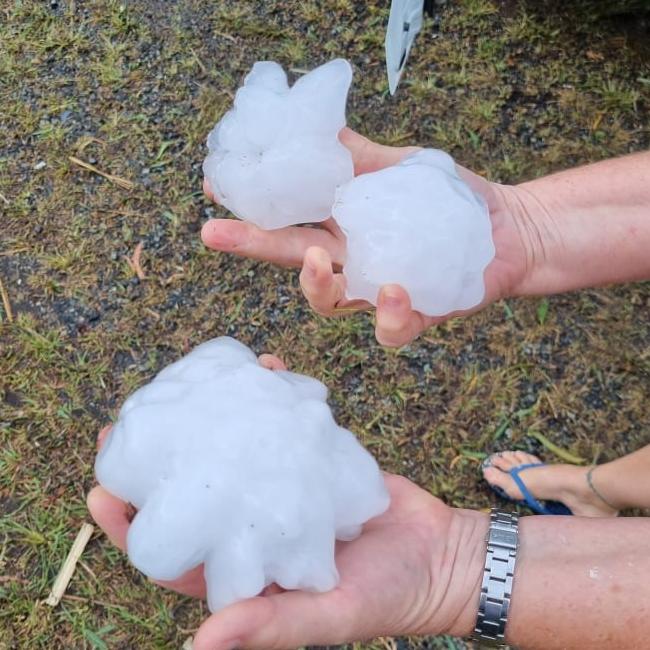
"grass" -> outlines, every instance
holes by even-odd
[[[543,11],[531,3],[459,0],[446,6],[437,29],[429,19],[414,48],[397,97],[388,97],[382,50],[387,3],[331,2],[326,13],[319,2],[209,3],[187,0],[160,7],[147,1],[60,1],[58,8],[18,0],[0,9],[0,195],[0,267],[15,318],[0,308],[0,648],[177,648],[206,615],[205,605],[154,588],[98,533],[93,537],[61,605],[53,610],[41,604],[86,512],[83,496],[91,486],[96,431],[113,417],[127,394],[198,342],[220,334],[233,334],[259,351],[276,351],[295,369],[322,377],[332,389],[331,401],[341,423],[353,429],[387,469],[405,474],[452,505],[485,508],[496,501],[478,478],[478,465],[485,452],[513,447],[531,450],[552,461],[566,453],[594,462],[612,459],[650,442],[647,398],[650,387],[649,284],[581,292],[542,300],[507,300],[468,320],[448,322],[399,351],[383,350],[372,338],[372,314],[328,321],[311,313],[300,295],[296,272],[204,251],[197,236],[205,217],[223,214],[201,196],[201,163],[207,131],[231,103],[233,91],[254,59],[277,59],[287,67],[308,68],[332,56],[348,56],[357,70],[349,107],[349,124],[380,141],[398,144],[413,142],[444,148],[464,164],[497,181],[515,182],[577,164],[648,148],[650,93],[647,34],[638,34],[638,20],[608,15],[609,3],[555,3]],[[462,648],[462,642],[443,638],[423,641],[386,639],[354,648]],[[131,191],[69,161],[70,155],[135,185]],[[137,278],[125,260],[141,241],[144,281]]]

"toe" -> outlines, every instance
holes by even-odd
[[[519,463],[516,458],[515,452],[509,451],[505,451],[494,456],[492,464],[496,467],[502,470],[507,471]]]
[[[524,452],[520,451],[517,451],[513,452],[514,457],[516,460],[517,465],[521,465],[526,464],[531,461],[528,460],[528,456],[529,455]]]
[[[483,472],[485,480],[491,485],[503,489],[509,497],[516,499],[521,499],[522,497],[521,493],[512,479],[510,475],[494,467],[487,467]]]
[[[522,459],[522,463],[530,464],[535,463],[542,463],[541,459],[534,455],[526,452],[518,452],[520,455]]]

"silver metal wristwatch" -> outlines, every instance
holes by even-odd
[[[490,515],[490,524],[487,536],[487,550],[481,589],[477,621],[472,639],[486,647],[503,647],[505,643],[505,630],[510,602],[518,545],[518,514],[506,513],[492,508]]]

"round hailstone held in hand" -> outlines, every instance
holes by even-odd
[[[234,108],[227,113],[209,134],[207,143],[210,152],[203,165],[203,170],[217,199],[235,215],[264,229],[275,229],[294,224],[323,221],[330,216],[336,188],[353,178],[353,164],[350,152],[338,141],[338,133],[345,125],[345,104],[353,73],[348,61],[336,59],[304,75],[290,88],[284,70],[277,63],[265,61],[256,63],[235,96]]]
[[[325,591],[337,586],[338,576],[334,558],[335,540],[351,540],[360,534],[362,523],[388,509],[389,497],[376,462],[349,431],[337,425],[326,402],[327,388],[315,379],[285,371],[271,371],[260,366],[253,352],[233,339],[224,336],[202,344],[185,357],[161,371],[152,382],[136,391],[125,403],[96,460],[95,469],[99,483],[111,493],[135,506],[138,511],[127,533],[127,553],[137,568],[156,580],[173,580],[203,562],[210,610],[214,611],[238,600],[255,596],[273,581],[286,589]]]
[[[481,303],[485,293],[483,272],[495,255],[490,217],[486,204],[457,174],[453,159],[443,151],[427,149],[410,155],[397,165],[372,173],[360,175],[337,191],[332,215],[347,237],[347,251],[343,271],[347,285],[347,298],[364,299],[375,305],[380,287],[387,284],[400,284],[409,294],[413,309],[430,316],[442,316],[454,311],[469,309]]]

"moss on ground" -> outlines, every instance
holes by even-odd
[[[56,3],[15,1],[0,8],[0,275],[14,314],[0,308],[0,648],[177,648],[206,614],[203,605],[151,586],[99,533],[94,536],[60,607],[51,609],[41,604],[81,522],[88,518],[83,496],[91,485],[96,434],[130,391],[201,340],[231,333],[258,350],[279,352],[294,369],[322,377],[332,389],[332,401],[341,422],[359,434],[386,469],[405,474],[452,505],[485,508],[496,501],[479,479],[478,458],[489,451],[517,446],[555,459],[531,434],[537,432],[589,462],[609,460],[650,442],[647,402],[650,386],[650,285],[640,284],[535,300],[503,301],[477,316],[441,326],[399,351],[384,350],[373,339],[371,314],[331,322],[311,314],[300,294],[296,272],[207,252],[198,239],[202,221],[222,212],[202,198],[200,169],[207,131],[227,107],[243,74],[256,59],[271,58],[299,72],[336,55],[350,58],[357,72],[349,106],[350,125],[387,144],[419,143],[447,149],[462,163],[498,181],[515,182],[569,166],[649,147],[650,59],[646,17],[611,15],[610,3],[528,3],[469,0],[448,3],[418,38],[397,98],[388,97],[382,49],[388,2],[242,2],[71,0]],[[415,641],[386,639],[357,648],[464,647],[451,639]],[[127,261],[141,241],[145,279],[139,281]],[[117,178],[107,179],[78,165],[71,156]]]

